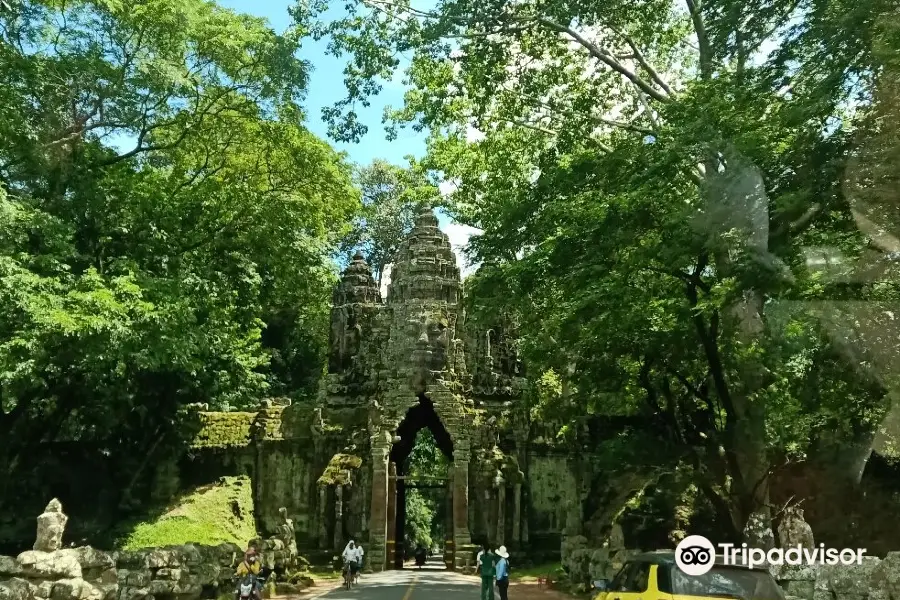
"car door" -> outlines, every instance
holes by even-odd
[[[646,562],[635,561],[627,563],[611,583],[611,590],[607,596],[607,600],[659,600],[656,598],[649,598],[648,593],[651,568],[656,566]]]

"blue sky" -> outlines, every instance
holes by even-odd
[[[370,106],[357,108],[359,119],[369,127],[369,131],[359,143],[339,143],[327,138],[327,126],[322,119],[322,108],[333,104],[344,96],[343,71],[346,61],[346,57],[338,58],[327,54],[327,40],[306,40],[300,56],[312,64],[306,103],[308,126],[314,133],[327,140],[338,150],[345,151],[354,163],[367,164],[377,157],[399,165],[407,164],[405,157],[409,155],[420,157],[425,153],[426,132],[417,133],[409,129],[399,130],[397,140],[387,142],[382,120],[383,111],[386,106],[400,107],[403,103],[404,88],[398,82],[403,78],[400,72],[393,82],[388,82],[377,97],[372,99]],[[287,11],[293,0],[218,0],[219,4],[239,12],[266,18],[274,30],[281,32],[291,25],[291,20]],[[462,250],[475,230],[455,223],[439,210],[437,215],[441,228],[448,236],[458,258],[458,263],[464,274],[469,274],[473,269],[468,265]],[[326,18],[341,18],[343,11],[343,3],[335,3],[335,9],[327,14]],[[405,69],[409,62],[409,57],[401,57],[401,69]],[[389,280],[389,274],[384,278]]]
[[[357,110],[362,121],[369,126],[369,132],[359,144],[338,143],[329,140],[334,147],[347,152],[354,162],[365,164],[376,158],[384,159],[396,164],[405,164],[404,156],[412,154],[419,157],[424,153],[426,134],[407,130],[400,131],[398,139],[387,143],[381,121],[384,107],[389,105],[399,107],[403,104],[403,88],[397,84],[388,84],[369,107],[362,107]],[[342,76],[345,60],[326,54],[327,40],[307,40],[300,55],[313,65],[306,104],[310,129],[323,138],[327,138],[327,125],[321,120],[321,109],[341,99],[345,92]],[[291,23],[287,10],[292,0],[218,0],[219,4],[237,11],[266,18],[277,32],[283,32]],[[343,5],[337,1],[335,11],[327,16],[341,17]]]

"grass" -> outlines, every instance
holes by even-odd
[[[560,563],[551,563],[532,566],[524,568],[517,568],[514,564],[510,570],[510,580],[514,581],[523,582],[535,581],[539,578],[549,575],[554,581],[558,581],[564,576],[564,572]]]
[[[307,575],[315,581],[334,581],[340,579],[342,573],[338,571],[322,569],[311,569],[311,570],[303,574]]]
[[[256,536],[253,512],[252,487],[248,477],[226,477],[216,484],[199,488],[181,498],[176,505],[156,519],[138,523],[125,536],[121,548],[127,550],[192,543],[204,545],[213,545],[230,542],[243,547]]]

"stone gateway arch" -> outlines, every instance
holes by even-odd
[[[405,489],[404,464],[418,431],[428,427],[449,462],[445,557],[452,568],[472,563],[473,540],[507,545],[514,552],[528,549],[531,557],[558,556],[562,534],[581,535],[582,507],[590,488],[590,469],[583,456],[553,444],[556,423],[531,423],[526,403],[526,382],[517,351],[516,329],[509,321],[477,325],[466,322],[459,266],[448,239],[431,210],[423,210],[396,255],[386,298],[382,298],[366,261],[357,253],[343,274],[333,296],[328,369],[315,399],[286,406],[270,402],[253,419],[250,447],[259,530],[274,530],[283,519],[277,510],[284,506],[295,525],[299,549],[314,560],[330,558],[351,539],[361,541],[366,550],[367,566],[377,571],[393,567],[401,550]]]
[[[475,420],[475,403],[465,394],[468,382],[464,346],[457,331],[460,326],[460,272],[448,240],[431,211],[423,211],[396,257],[386,300],[382,301],[368,265],[358,254],[344,274],[334,297],[329,371],[321,391],[322,419],[340,415],[341,423],[352,423],[352,429],[365,433],[349,452],[360,458],[359,468],[369,471],[368,481],[358,487],[368,508],[368,554],[371,566],[377,570],[394,563],[398,508],[397,470],[409,453],[416,433],[431,420],[431,429],[452,465],[449,490],[452,501],[452,548],[461,548],[471,545],[468,499],[472,436]]]

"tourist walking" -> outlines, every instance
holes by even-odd
[[[481,600],[494,600],[494,582],[496,574],[496,562],[497,558],[486,543],[480,557],[479,567],[481,578]]]
[[[363,548],[361,544],[356,544],[357,560],[357,565],[356,582],[358,583],[362,570],[364,566],[364,557],[365,553]]]
[[[508,600],[509,574],[509,555],[505,546],[502,546],[495,551],[497,558],[495,570],[496,572],[496,581],[500,600]]]

